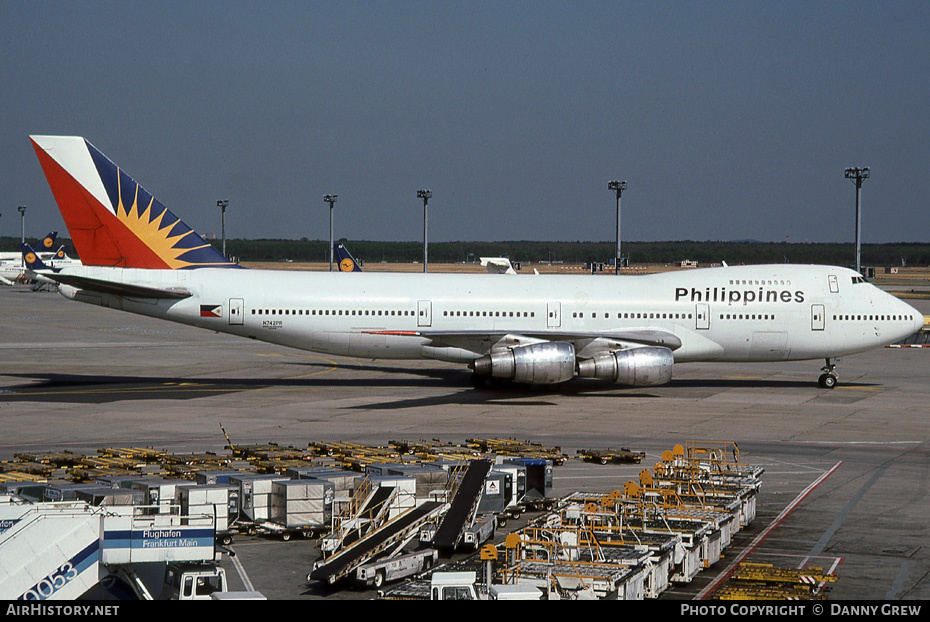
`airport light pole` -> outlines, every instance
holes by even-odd
[[[328,203],[330,208],[329,229],[330,236],[329,243],[329,271],[333,272],[334,256],[334,241],[333,218],[333,207],[338,195],[334,194],[328,194],[324,196],[324,201]]]
[[[621,239],[620,235],[621,227],[621,197],[622,191],[626,189],[627,185],[627,181],[609,181],[608,188],[616,192],[616,247],[615,274],[618,275],[621,273]]]
[[[425,274],[428,270],[428,216],[427,207],[429,198],[432,196],[431,190],[425,189],[417,191],[417,197],[422,198],[424,209],[423,223],[424,231],[423,271]]]
[[[221,225],[222,247],[222,253],[225,259],[227,257],[226,252],[225,220],[225,214],[226,208],[228,204],[228,200],[217,200],[217,206],[221,208]]]
[[[845,170],[845,178],[853,180],[856,186],[856,225],[855,229],[856,245],[856,263],[855,268],[857,273],[861,274],[861,246],[860,242],[861,230],[861,189],[863,180],[870,177],[870,169],[867,167],[850,167]]]
[[[25,242],[25,229],[24,225],[25,219],[26,206],[19,206],[18,209],[21,215],[21,243],[24,244]],[[21,261],[22,263],[22,267],[25,268],[25,261],[24,257]]]

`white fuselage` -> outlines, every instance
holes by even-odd
[[[762,265],[699,269],[640,276],[476,275],[376,273],[329,273],[233,269],[155,270],[91,267],[67,268],[62,272],[147,287],[187,290],[192,296],[179,300],[151,300],[96,293],[62,285],[61,292],[69,298],[314,352],[369,358],[423,358],[467,362],[482,356],[503,335],[529,336],[534,341],[573,341],[579,358],[584,358],[586,344],[621,333],[650,329],[677,336],[682,345],[674,350],[674,362],[798,360],[835,357],[868,350],[905,338],[920,329],[924,319],[914,308],[866,282],[851,270],[829,266]]]

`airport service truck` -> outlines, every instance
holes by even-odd
[[[434,549],[426,549],[411,553],[362,565],[356,570],[355,577],[356,581],[380,588],[387,582],[401,579],[413,576],[431,568],[436,562],[438,558],[438,552]]]
[[[476,518],[472,525],[465,530],[462,535],[462,546],[467,549],[478,550],[482,544],[491,540],[495,536],[497,522],[495,516],[491,514],[486,514]]]
[[[544,595],[544,590],[535,585],[526,583],[501,585],[494,584],[487,587],[478,585],[476,572],[449,571],[451,572],[434,572],[429,581],[408,582],[385,594],[386,598],[425,600],[541,600]]]
[[[227,591],[227,584],[225,570],[213,563],[169,563],[166,569],[160,600],[211,600],[214,593],[222,593]]]

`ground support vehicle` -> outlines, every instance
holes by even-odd
[[[227,592],[227,583],[224,569],[212,563],[187,564],[177,563],[169,563],[166,568],[164,582],[159,600],[210,600],[213,594]]]
[[[621,448],[615,451],[609,448],[605,450],[591,449],[580,449],[576,452],[581,456],[584,461],[598,463],[604,465],[609,464],[639,464],[645,457],[645,452],[635,452],[627,448]]]
[[[438,552],[434,549],[426,549],[362,565],[356,570],[355,580],[370,586],[380,588],[387,582],[394,581],[416,575],[424,571],[431,569],[438,559]]]
[[[498,523],[496,515],[484,515],[476,518],[470,526],[464,530],[461,540],[461,545],[468,549],[478,550],[481,545],[493,539],[496,532],[496,527]]]
[[[433,572],[428,580],[409,581],[400,586],[382,593],[381,597],[387,599],[420,600],[540,600],[547,596],[542,588],[535,582],[512,584],[494,584],[487,586],[478,583],[476,573],[472,571],[446,571],[444,572]],[[551,593],[550,597],[557,595]]]
[[[308,576],[308,581],[320,581],[331,585],[352,575],[357,568],[372,561],[381,555],[389,555],[394,551],[400,549],[416,535],[424,524],[435,520],[448,509],[448,503],[431,501],[423,503],[399,516],[341,549],[330,557],[317,561]]]

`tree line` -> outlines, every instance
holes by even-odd
[[[663,242],[622,242],[622,256],[632,264],[668,264],[690,259],[704,265],[725,262],[731,265],[767,263],[805,263],[839,265],[855,265],[855,248],[853,244],[696,241],[667,241]],[[534,263],[557,262],[573,264],[608,262],[616,255],[615,242],[581,242],[502,241],[498,242],[430,242],[428,251],[430,263],[458,263],[474,261],[481,257],[508,256],[513,262]],[[243,261],[266,261],[329,262],[328,240],[227,240],[227,252]],[[862,244],[862,264],[873,266],[930,266],[930,244],[915,243]],[[354,258],[367,262],[408,263],[423,261],[423,242],[343,241]]]
[[[622,242],[622,254],[632,264],[676,264],[683,260],[696,261],[703,265],[725,262],[731,265],[767,263],[806,263],[848,266],[855,264],[855,248],[853,244],[738,241],[660,241],[656,242]],[[476,260],[481,257],[507,256],[513,261],[527,264],[553,262],[575,264],[609,262],[615,254],[615,243],[574,241],[551,242],[535,241],[460,242],[430,242],[429,247],[429,261],[437,263],[459,263]],[[244,239],[227,239],[227,253],[243,262],[275,262],[287,260],[298,262],[329,262],[328,240]],[[861,245],[862,265],[867,266],[930,266],[930,243],[883,243]],[[354,257],[365,262],[409,263],[423,261],[422,242],[343,241]],[[0,241],[0,251],[19,251],[19,238],[3,237]],[[65,244],[70,256],[77,256],[69,238],[59,238],[58,244]],[[213,244],[220,249],[220,240],[213,240]]]

